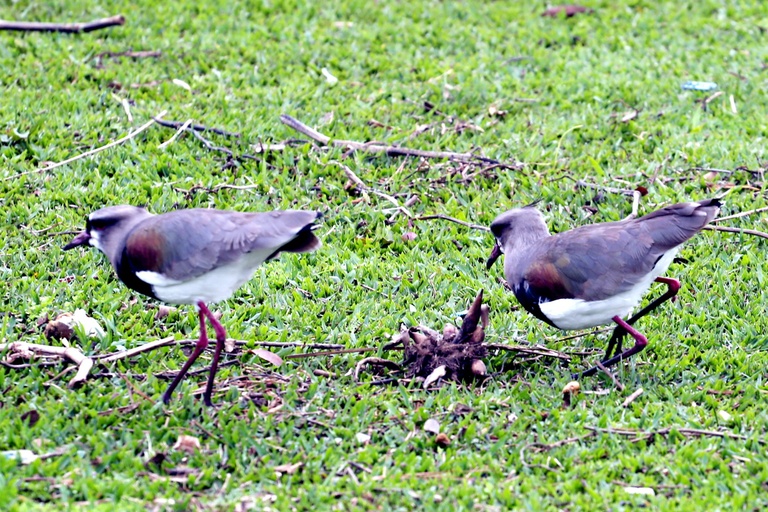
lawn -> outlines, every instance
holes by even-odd
[[[543,18],[544,2],[241,2],[6,1],[0,8],[0,20],[73,22],[125,14],[125,25],[82,34],[0,32],[0,201],[1,343],[17,341],[62,346],[44,336],[39,319],[82,308],[105,328],[105,336],[89,340],[82,333],[70,342],[91,357],[128,349],[166,337],[197,338],[193,309],[183,306],[162,317],[158,303],[135,294],[118,281],[105,258],[95,250],[62,251],[90,212],[108,204],[142,204],[157,213],[181,207],[214,207],[244,211],[295,208],[323,210],[323,249],[266,264],[230,300],[214,305],[231,337],[245,342],[218,373],[214,410],[203,407],[199,396],[206,374],[187,377],[168,407],[156,402],[186,357],[180,346],[165,347],[94,368],[82,388],[68,389],[71,365],[46,358],[0,365],[0,453],[26,449],[41,457],[28,464],[0,455],[0,510],[83,508],[154,510],[631,510],[758,510],[767,507],[768,469],[766,239],[739,232],[704,231],[686,243],[667,275],[681,279],[680,297],[637,323],[649,339],[649,349],[616,370],[623,392],[604,374],[580,380],[582,391],[564,408],[562,388],[605,349],[607,331],[571,338],[525,313],[501,283],[501,264],[488,271],[483,264],[493,245],[490,233],[445,220],[417,218],[438,214],[486,227],[502,211],[537,200],[553,231],[623,218],[633,209],[631,191],[642,186],[641,215],[668,204],[725,195],[722,217],[765,207],[768,61],[768,12],[762,2],[673,1],[586,2],[595,12]],[[359,382],[348,372],[370,355],[400,360],[400,353],[380,350],[402,326],[454,323],[481,288],[491,311],[486,341],[511,345],[538,344],[571,356],[570,364],[548,357],[522,360],[510,352],[493,352],[486,362],[491,377],[481,384],[449,383],[427,391],[417,382],[374,384],[382,376],[364,369]],[[480,155],[504,164],[393,156],[315,143],[280,122],[285,113],[333,138]],[[46,171],[37,170],[118,140],[165,110],[164,119],[237,132],[237,137],[202,131],[203,140],[158,124],[107,150]],[[723,221],[720,226],[768,231],[765,212]],[[285,362],[277,368],[253,352],[264,341],[302,344],[275,349]],[[334,344],[373,351],[289,358],[310,351],[309,344]],[[444,447],[423,426],[433,418],[451,443]],[[715,91],[683,90],[691,80],[716,82]],[[625,407],[623,401],[641,387],[644,392]],[[287,142],[282,149],[264,152],[262,146]],[[350,181],[345,166],[366,186]],[[193,369],[205,369],[210,352]]]

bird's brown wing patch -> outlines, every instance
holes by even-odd
[[[144,271],[161,272],[163,268],[163,253],[161,249],[166,245],[166,241],[162,234],[156,229],[139,229],[130,234],[126,241],[125,257],[127,256],[131,265],[135,271]]]
[[[532,264],[528,269],[523,276],[524,281],[527,282],[527,288],[534,294],[545,301],[551,301],[566,298],[574,298],[574,293],[578,288],[578,283],[572,281],[564,274],[559,269],[557,263],[548,261],[539,261]]]

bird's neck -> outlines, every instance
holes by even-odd
[[[551,236],[546,225],[542,219],[541,223],[534,226],[528,226],[526,230],[511,234],[503,243],[505,258],[505,268],[514,267],[516,262],[520,259],[524,257],[528,250],[538,242]]]

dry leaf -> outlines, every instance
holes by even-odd
[[[561,5],[552,7],[546,10],[541,16],[548,17],[556,17],[562,13],[564,13],[566,17],[571,17],[577,14],[582,13],[590,13],[595,12],[591,9],[589,9],[579,5],[570,4],[572,5]]]
[[[270,351],[263,349],[254,349],[249,351],[256,355],[269,362],[275,366],[279,367],[283,362],[282,358],[278,355]]]
[[[625,123],[635,119],[638,115],[638,111],[636,110],[630,110],[623,114],[623,115],[620,121]]]
[[[288,463],[276,466],[273,469],[276,473],[281,474],[288,474],[290,475],[295,473],[303,464],[302,462],[298,462],[293,464]]]
[[[508,113],[506,110],[502,110],[498,109],[495,105],[491,105],[488,109],[488,114],[493,117],[494,116],[503,117]]]
[[[20,418],[22,421],[27,423],[29,427],[33,426],[40,420],[40,415],[38,411],[32,409],[22,414]]]
[[[647,487],[635,487],[629,486],[624,488],[625,492],[629,494],[638,495],[642,495],[655,496],[655,492],[654,489]]]
[[[733,418],[731,414],[724,410],[719,410],[717,414],[720,419],[725,422],[731,422]]]
[[[438,421],[433,418],[429,418],[424,424],[423,429],[428,432],[432,433],[436,435],[440,433],[440,425]]]
[[[10,451],[6,451],[0,452],[0,457],[11,460],[18,460],[21,464],[25,465],[33,463],[39,457],[30,450],[12,450]]]
[[[331,74],[331,73],[327,68],[323,67],[321,70],[322,75],[324,76],[326,80],[329,85],[334,85],[339,82],[338,78]]]
[[[89,317],[83,309],[76,309],[74,315],[72,315],[72,319],[75,325],[77,325],[81,327],[88,337],[104,337],[105,333],[103,329],[98,322],[98,321],[91,317]]]
[[[441,365],[434,369],[425,379],[423,386],[424,389],[426,389],[440,378],[446,375],[446,365]]]
[[[196,437],[188,435],[180,435],[175,443],[172,448],[178,451],[184,451],[190,454],[194,454],[197,451],[201,449],[201,445],[199,439]]]
[[[154,318],[157,320],[160,320],[167,317],[171,312],[176,311],[177,308],[172,307],[162,304],[157,307],[157,310]]]
[[[189,84],[179,79],[173,78],[172,83],[178,86],[187,90],[187,91],[191,91],[191,88]]]

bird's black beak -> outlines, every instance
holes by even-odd
[[[490,269],[499,257],[503,254],[498,244],[495,244],[493,249],[486,263],[486,269]]]
[[[91,237],[90,233],[87,231],[83,231],[77,235],[72,241],[63,247],[63,250],[69,250],[79,246],[86,245],[88,244]]]

